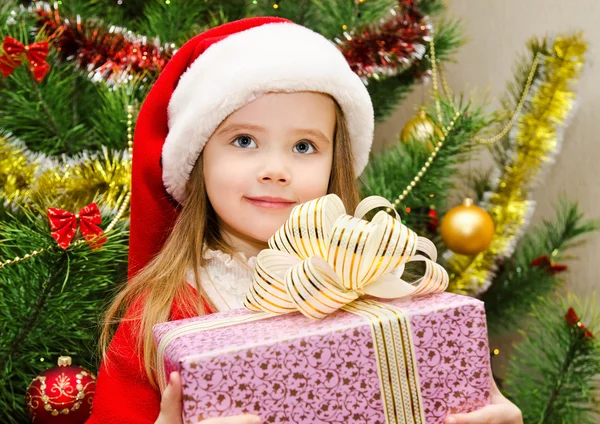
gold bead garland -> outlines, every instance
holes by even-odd
[[[416,185],[427,171],[436,157],[439,151],[443,146],[447,136],[454,126],[461,113],[456,107],[452,101],[451,103],[455,113],[448,126],[442,126],[441,130],[443,134],[430,155],[424,165],[413,179],[393,202],[395,208],[403,201]],[[480,144],[490,145],[495,143],[505,137],[508,132],[514,125],[516,119],[521,112],[532,85],[534,76],[538,66],[541,53],[537,53],[529,72],[525,88],[519,102],[508,123],[499,133],[488,139],[474,137],[475,141]],[[439,124],[443,122],[440,100],[440,96],[438,80],[437,61],[435,54],[435,46],[433,33],[430,42],[430,48],[432,64],[432,82],[435,99],[436,112]],[[442,77],[442,83],[446,92],[449,93],[450,89]],[[386,211],[391,212],[390,207]]]

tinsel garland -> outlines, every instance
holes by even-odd
[[[421,60],[426,51],[425,43],[429,40],[431,29],[426,19],[415,6],[413,1],[399,1],[398,8],[390,12],[391,17],[380,24],[368,26],[354,33],[344,32],[344,39],[335,38],[335,40],[353,71],[367,84],[370,78],[376,79],[397,75],[409,67],[417,60]]]
[[[541,175],[545,165],[553,162],[560,149],[562,134],[567,118],[574,105],[575,95],[572,87],[579,77],[584,66],[584,56],[587,46],[580,35],[565,37],[557,37],[553,40],[545,40],[541,46],[548,51],[541,55],[540,66],[528,97],[515,126],[509,134],[510,147],[506,151],[507,161],[499,172],[490,192],[485,195],[486,202],[483,206],[490,214],[495,224],[494,237],[489,249],[473,257],[455,255],[449,258],[448,265],[451,281],[448,290],[458,293],[477,295],[487,290],[498,266],[504,259],[512,254],[516,243],[524,230],[535,207],[535,203],[531,198],[531,191]]]
[[[125,28],[113,26],[108,27],[100,21],[87,20],[83,21],[78,15],[74,21],[61,16],[58,5],[38,1],[34,6],[30,6],[28,10],[36,15],[39,28],[45,28],[50,34],[49,39],[59,54],[60,60],[73,60],[83,69],[87,70],[93,81],[105,81],[109,83],[125,82],[130,75],[137,76],[143,74],[155,79],[175,52],[175,43],[160,43],[159,39],[149,40],[147,36],[135,34]]]
[[[35,6],[30,6],[28,10],[36,15],[38,28],[44,27],[51,33],[50,40],[58,51],[60,60],[74,60],[82,69],[86,69],[94,81],[104,80],[110,83],[126,81],[130,75],[137,76],[141,73],[155,79],[177,49],[174,43],[162,43],[157,39],[150,41],[147,36],[135,34],[125,28],[113,26],[107,27],[100,21],[82,20],[79,16],[72,20],[61,16],[58,5],[41,2],[36,2]],[[365,84],[372,78],[396,75],[423,58],[425,47],[430,31],[430,27],[425,16],[416,8],[414,0],[398,0],[398,7],[390,11],[390,18],[377,25],[373,25],[354,31],[349,30],[344,33],[344,38],[335,40],[351,67],[362,79]]]
[[[1,137],[0,142],[0,201],[13,208],[19,205],[29,205],[44,210],[50,205],[62,209],[77,210],[94,201],[101,205],[103,214],[114,213],[130,190],[131,162],[128,151],[110,152],[106,149],[96,153],[83,152],[72,158],[63,157],[59,159],[28,151],[24,144],[11,137]]]

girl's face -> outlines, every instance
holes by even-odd
[[[221,123],[207,142],[203,151],[204,178],[208,197],[218,217],[221,231],[225,239],[241,252],[252,253],[262,248],[279,227],[284,224],[294,206],[327,194],[332,163],[334,137],[336,122],[336,107],[332,98],[324,94],[312,92],[270,93],[262,96],[236,111]]]

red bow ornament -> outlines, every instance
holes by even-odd
[[[541,267],[546,269],[550,275],[554,275],[561,272],[565,271],[567,268],[567,266],[562,264],[557,264],[547,255],[543,255],[534,259],[531,263],[531,267]]]
[[[102,220],[98,207],[94,202],[84,207],[76,214],[56,208],[48,208],[47,213],[50,223],[51,231],[51,235],[58,243],[61,248],[65,249],[69,246],[77,231],[77,220],[79,219],[80,232],[93,250],[99,249],[107,240],[103,232],[96,224],[101,224]]]
[[[574,309],[570,306],[568,310],[564,317],[568,324],[573,327],[576,326],[582,331],[582,337],[586,337],[593,340],[594,336],[593,333],[589,330],[586,329],[584,324],[580,320]]]
[[[49,52],[48,42],[37,42],[26,46],[17,40],[7,35],[4,40],[3,49],[5,54],[0,57],[0,70],[5,77],[9,76],[22,62],[24,58],[28,59],[30,65],[29,67],[36,81],[41,82],[50,69],[49,65],[45,60]]]

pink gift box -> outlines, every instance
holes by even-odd
[[[339,310],[321,320],[311,320],[298,313],[277,316],[240,309],[208,316],[158,324],[154,328],[158,349],[162,386],[171,371],[180,371],[183,384],[183,423],[196,423],[199,416],[203,418],[251,413],[259,415],[265,423],[441,423],[447,414],[472,411],[489,404],[491,387],[490,362],[484,306],[478,299],[447,293],[440,293],[411,299],[387,300],[367,298],[371,310],[384,306],[385,313],[377,313],[370,318],[345,310]],[[404,344],[405,349],[391,347]],[[403,385],[397,380],[406,380]],[[401,341],[396,337],[403,334]]]

